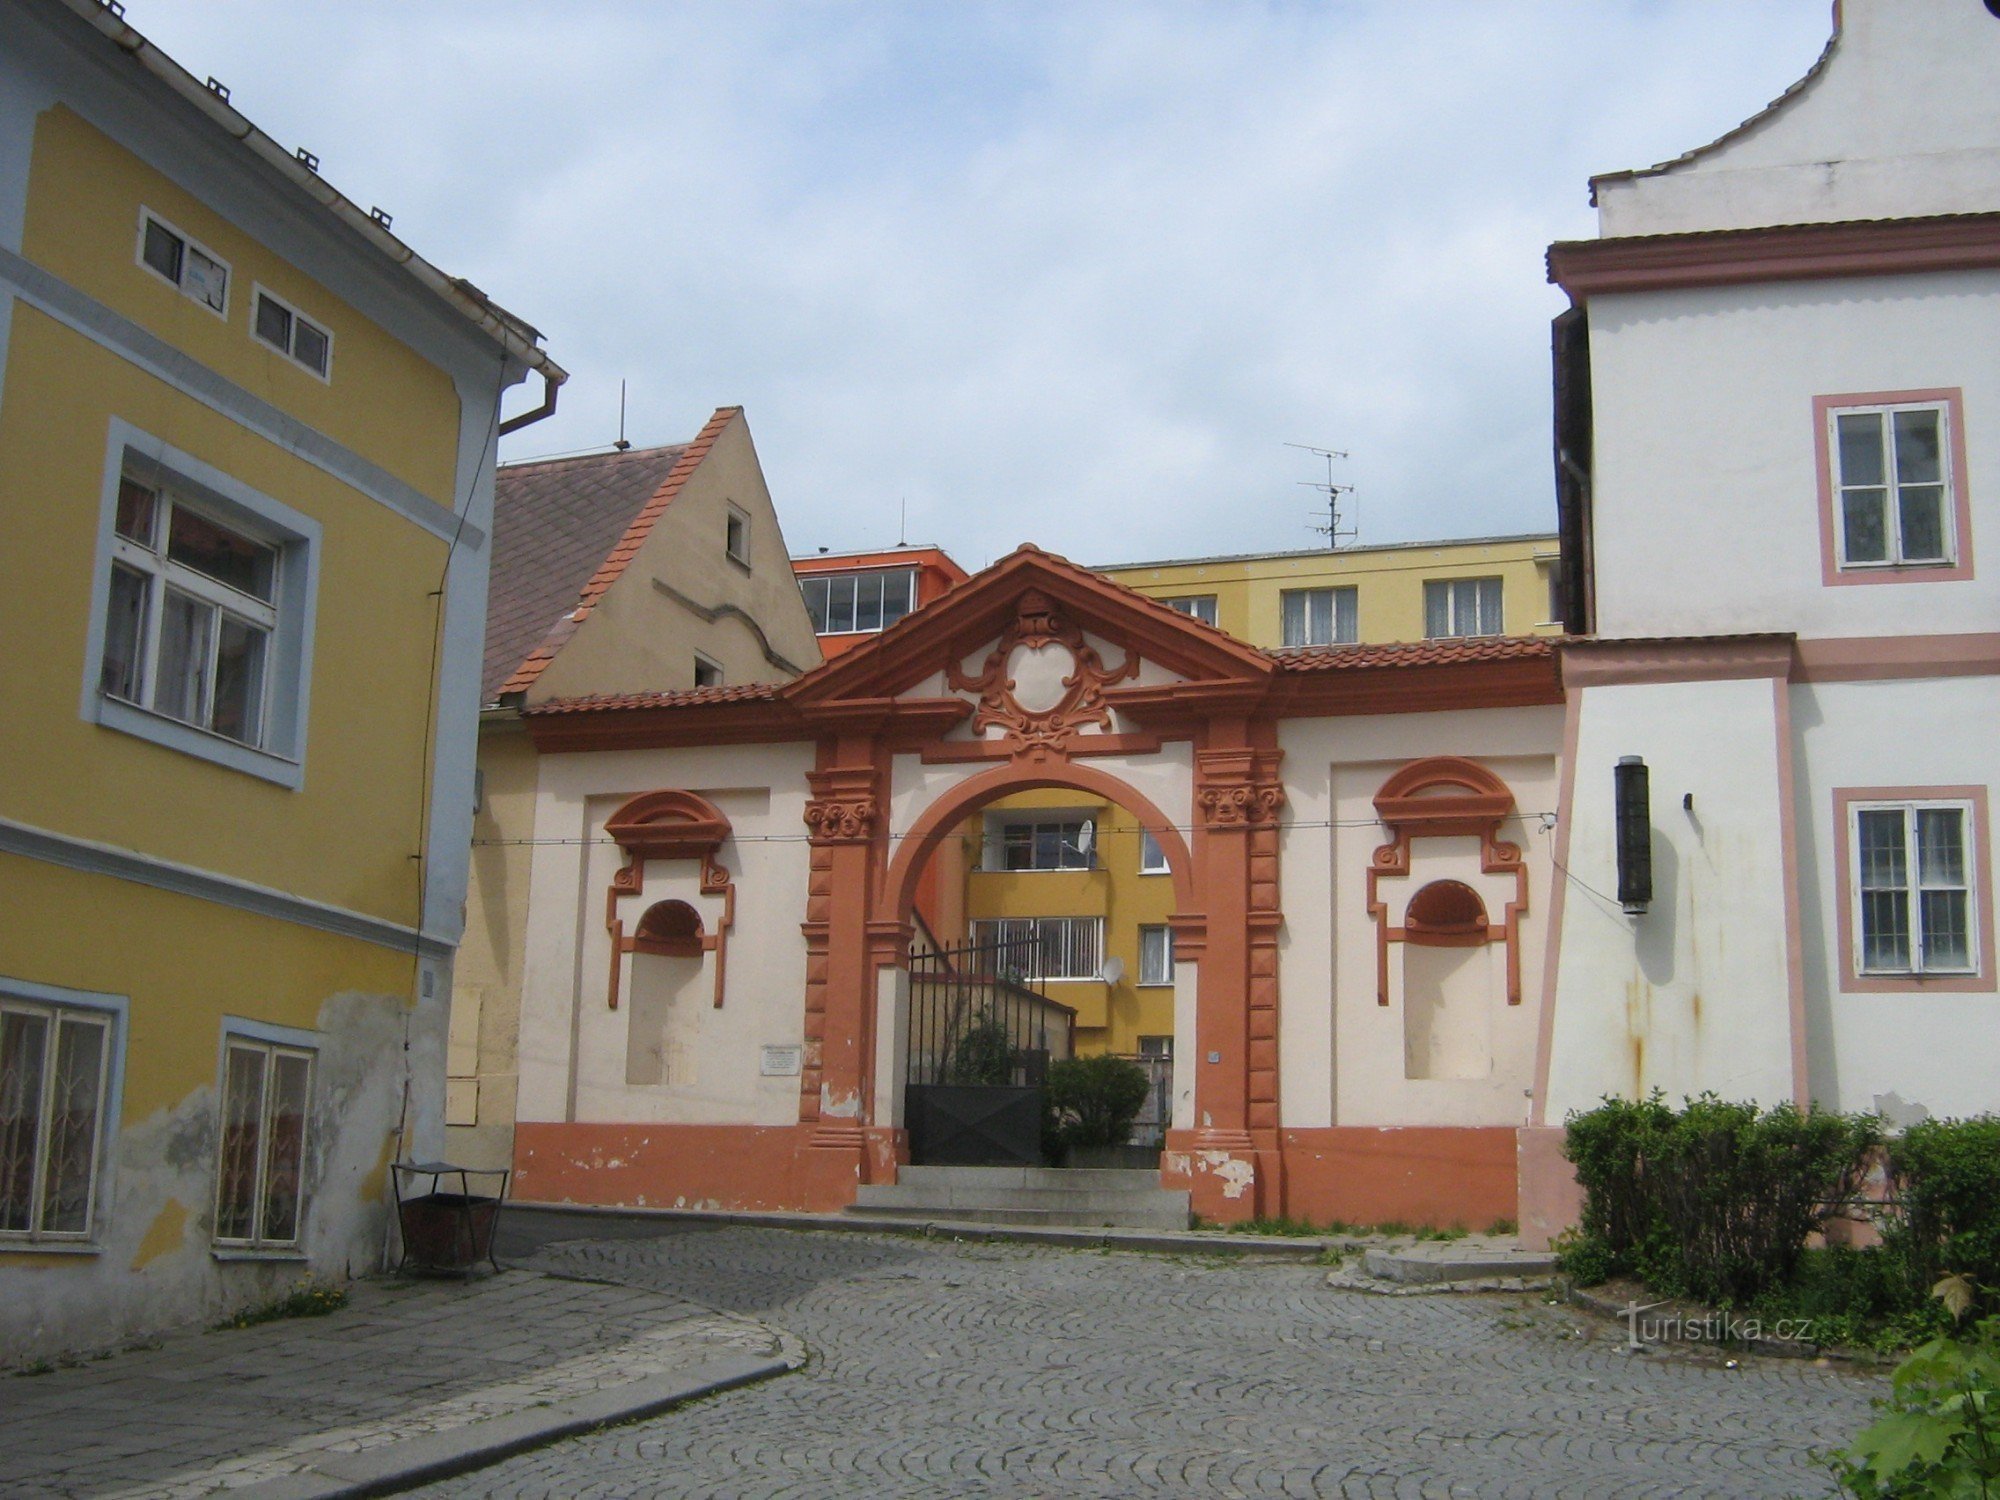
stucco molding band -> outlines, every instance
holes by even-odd
[[[1792,681],[1819,683],[2000,675],[2000,632],[1959,634],[1829,638],[1797,641]]]
[[[403,925],[224,875],[107,844],[0,818],[0,851],[88,873],[107,876],[392,949],[429,958],[448,958],[455,950],[455,942]]]
[[[438,539],[476,550],[484,546],[486,535],[480,528],[372,462],[213,371],[130,320],[5,247],[0,247],[0,279],[21,301],[188,396],[411,521]]]
[[[1795,642],[1790,632],[1747,636],[1565,641],[1560,648],[1563,686],[1570,690],[1600,686],[1784,678],[1790,676]]]
[[[1765,282],[1976,270],[2000,267],[2000,214],[1980,213],[1912,219],[1822,223],[1558,242],[1547,253],[1548,280],[1564,288],[1575,303],[1599,295]]]

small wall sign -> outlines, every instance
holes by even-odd
[[[761,1047],[760,1076],[771,1077],[798,1076],[801,1070],[802,1046],[794,1045],[769,1045]]]

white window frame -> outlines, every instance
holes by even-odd
[[[1283,648],[1355,644],[1358,639],[1358,588],[1354,584],[1281,590],[1279,595],[1281,640]],[[1296,599],[1299,617],[1295,622],[1291,617]]]
[[[726,679],[722,665],[697,649],[693,654],[695,665],[694,678],[696,688],[723,686]],[[712,680],[707,682],[702,680],[705,671],[712,675]]]
[[[1847,804],[1848,870],[1852,973],[1860,979],[1941,977],[1966,978],[1982,973],[1980,875],[1985,854],[1978,846],[1979,823],[1972,800],[1954,798],[1855,800]],[[1867,962],[1868,936],[1866,926],[1867,888],[1860,832],[1863,813],[1902,813],[1904,830],[1905,882],[1899,887],[1882,887],[1904,892],[1903,911],[1909,946],[1910,963],[1894,967]],[[1960,845],[1965,877],[1963,884],[1924,884],[1918,832],[1923,811],[1957,811],[1960,821]],[[1964,891],[1967,963],[1947,965],[1930,962],[1925,937],[1922,894],[1926,891]]]
[[[1139,927],[1139,973],[1137,984],[1142,987],[1171,986],[1174,982],[1174,958],[1171,926],[1163,924],[1144,924]]]
[[[296,304],[254,281],[250,308],[249,333],[253,340],[262,347],[279,354],[298,368],[322,383],[330,385],[334,353],[334,334],[324,321],[301,312]],[[297,326],[304,324],[320,334],[326,345],[326,370],[320,371],[299,357],[293,347],[279,346],[265,337],[259,327],[259,304],[266,300],[285,311],[292,321],[292,345],[296,344]]]
[[[1214,594],[1163,597],[1159,602],[1174,610],[1211,626],[1217,626],[1217,612],[1218,596]]]
[[[1139,873],[1143,875],[1171,874],[1171,866],[1165,850],[1149,830],[1141,828],[1140,837]]]
[[[1021,978],[1034,984],[1101,980],[1103,963],[1103,917],[1052,917],[977,918],[971,925],[974,945],[1023,943],[1031,946],[1040,968],[1040,960],[1051,946],[1048,933],[1060,928],[1062,935],[1055,943],[1062,956],[1057,966],[1065,971],[1060,973],[1026,973]]]
[[[0,1252],[11,1250],[97,1252],[104,1204],[110,1201],[123,1080],[127,1006],[126,998],[0,977],[0,1012],[20,1012],[47,1017],[51,1023],[45,1043],[43,1086],[37,1105],[38,1127],[30,1227],[25,1230],[0,1230]],[[80,1230],[47,1230],[38,1223],[45,1209],[46,1177],[53,1093],[47,1086],[48,1072],[63,1024],[103,1027],[85,1226]]]
[[[313,1099],[318,1080],[318,1049],[310,1033],[238,1020],[226,1021],[220,1044],[217,1074],[217,1135],[211,1244],[218,1255],[277,1256],[294,1259],[301,1253],[309,1220]],[[253,1052],[264,1059],[260,1088],[251,1235],[226,1237],[220,1233],[226,1179],[222,1156],[227,1147],[227,1118],[230,1055],[235,1051]],[[276,1100],[273,1084],[279,1059],[301,1060],[306,1064],[305,1109],[299,1148],[299,1175],[294,1234],[278,1239],[264,1233],[269,1184],[272,1111]]]
[[[318,576],[321,558],[321,528],[316,521],[119,419],[113,417],[106,449],[97,548],[80,704],[81,718],[294,789],[303,784]],[[120,482],[127,477],[166,491],[221,524],[275,546],[279,551],[274,628],[266,652],[261,743],[252,746],[104,692],[103,675],[113,563],[131,561],[115,528]]]
[[[988,813],[980,868],[982,873],[1028,874],[1077,873],[1097,869],[1096,813],[1086,809],[1045,809],[1030,814],[1017,811]],[[1060,837],[1059,863],[1012,866],[1007,863],[1007,847],[1025,836],[1031,861],[1037,856],[1040,830],[1075,830],[1075,837]],[[1092,834],[1089,850],[1082,849],[1082,825],[1091,824]],[[1073,853],[1077,863],[1061,862]]]
[[[1505,595],[1504,578],[1500,576],[1463,577],[1424,580],[1425,639],[1452,639],[1493,637],[1505,634]],[[1445,629],[1433,633],[1431,626],[1433,590],[1445,590]],[[1491,629],[1482,629],[1481,591],[1490,584],[1493,594],[1494,618]],[[1469,595],[1472,620],[1463,619],[1466,610],[1464,602]]]
[[[1838,568],[1843,572],[1914,570],[1952,568],[1958,561],[1957,498],[1960,476],[1956,475],[1952,402],[1942,398],[1867,404],[1827,406],[1822,434],[1830,483],[1829,501]],[[1934,412],[1938,417],[1940,557],[1904,558],[1902,517],[1903,489],[1917,487],[1900,481],[1894,438],[1894,414],[1911,411]],[[1842,417],[1873,416],[1884,426],[1883,481],[1880,485],[1849,484],[1842,470],[1839,428]],[[1883,489],[1886,556],[1880,559],[1850,559],[1845,498],[1848,490]]]
[[[224,322],[229,320],[229,301],[234,282],[233,267],[227,261],[163,216],[141,205],[135,247],[135,260],[143,271],[171,287]],[[145,255],[148,223],[155,224],[182,243],[180,279],[170,278],[153,266]],[[191,249],[221,270],[223,277],[223,298],[219,307],[189,288],[187,253]]]
[[[751,566],[751,518],[746,511],[731,502],[726,504],[725,533],[725,553],[729,560],[748,570]]]
[[[817,635],[879,634],[916,610],[917,568],[912,567],[801,575],[800,588]],[[863,592],[874,591],[877,625],[863,627],[859,623]],[[849,628],[836,630],[832,628],[834,597],[843,593]],[[903,607],[894,620],[888,619],[893,584],[899,581],[903,584]],[[819,595],[819,604],[816,610],[813,595]]]

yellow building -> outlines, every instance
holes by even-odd
[[[529,327],[414,255],[389,226],[327,186],[307,152],[289,153],[94,0],[36,0],[0,9],[0,630],[9,642],[0,767],[0,1361],[97,1344],[268,1299],[306,1273],[338,1277],[381,1263],[389,1162],[441,1150],[446,1000],[463,914],[496,435],[548,411],[562,377]],[[500,395],[534,369],[546,388],[542,410],[501,423]]]
[[[1163,860],[1123,809],[1095,799],[1059,792],[1018,795],[991,806],[940,856],[939,891],[956,889],[962,869],[963,903],[939,901],[940,940],[1032,944],[1038,978],[1050,997],[1076,1008],[1079,1051],[1170,1057],[1174,1032],[1169,880]],[[1388,643],[1461,636],[1561,634],[1551,588],[1559,549],[1553,533],[1111,565],[1097,572],[1265,649]]]

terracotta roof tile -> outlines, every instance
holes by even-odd
[[[1284,672],[1321,672],[1440,665],[1554,656],[1558,642],[1556,637],[1457,637],[1407,643],[1342,645],[1287,648],[1267,652]]]
[[[668,691],[592,695],[550,700],[523,710],[524,715],[543,715],[616,710],[691,707],[707,704],[777,700],[782,683],[751,683]]]

